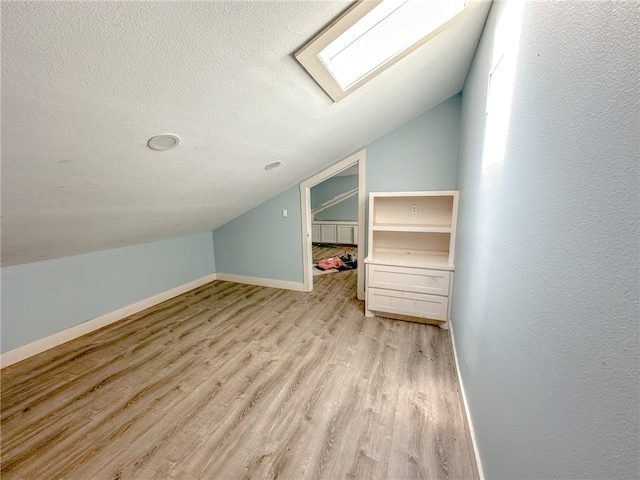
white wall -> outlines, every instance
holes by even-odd
[[[211,232],[198,235],[39,262],[0,268],[2,287],[1,310],[1,338],[2,352],[9,351],[150,297],[214,273],[215,269]]]
[[[636,479],[640,476],[639,459],[639,364],[639,222],[640,94],[638,2],[528,2],[524,4],[521,38],[507,31],[518,24],[517,2],[494,2],[481,42],[463,92],[461,141],[458,177],[460,200],[452,322],[461,371],[486,478]],[[500,55],[518,45],[508,130],[497,129],[485,141],[485,133],[504,105],[495,99],[486,115],[488,76]],[[505,157],[490,167],[491,161],[500,160],[499,132],[507,131]],[[497,79],[499,99],[509,92],[509,82]]]

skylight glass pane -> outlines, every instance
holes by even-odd
[[[343,90],[347,89],[371,72],[404,51],[455,16],[465,8],[466,0],[384,0],[318,54],[319,58]]]

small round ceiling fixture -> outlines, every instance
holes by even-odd
[[[267,170],[272,170],[276,168],[281,165],[282,162],[280,161],[275,161],[268,164],[264,167],[266,171]]]
[[[149,148],[160,151],[164,150],[168,150],[174,148],[180,144],[181,139],[177,135],[171,134],[160,134],[153,137],[149,139],[148,144]]]

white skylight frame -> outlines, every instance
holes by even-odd
[[[295,54],[296,58],[316,81],[335,102],[340,100],[385,70],[468,14],[481,0],[438,0],[434,1],[427,0],[360,0],[344,14]],[[359,61],[362,52],[357,52],[357,47],[365,43],[375,44],[374,33],[381,32],[383,40],[389,37],[388,30],[394,21],[411,20],[417,10],[410,10],[435,3],[451,4],[455,1],[466,4],[461,11],[440,19],[429,33],[410,39],[398,47],[388,47],[381,61],[375,61],[358,73],[351,72],[345,77],[341,77],[339,73],[332,73],[332,68],[337,64],[352,66]],[[377,48],[377,52],[382,52],[385,48]]]

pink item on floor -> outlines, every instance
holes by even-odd
[[[338,257],[329,257],[331,258],[322,259],[317,262],[318,267],[326,270],[329,269],[336,269],[344,266],[344,262]]]

